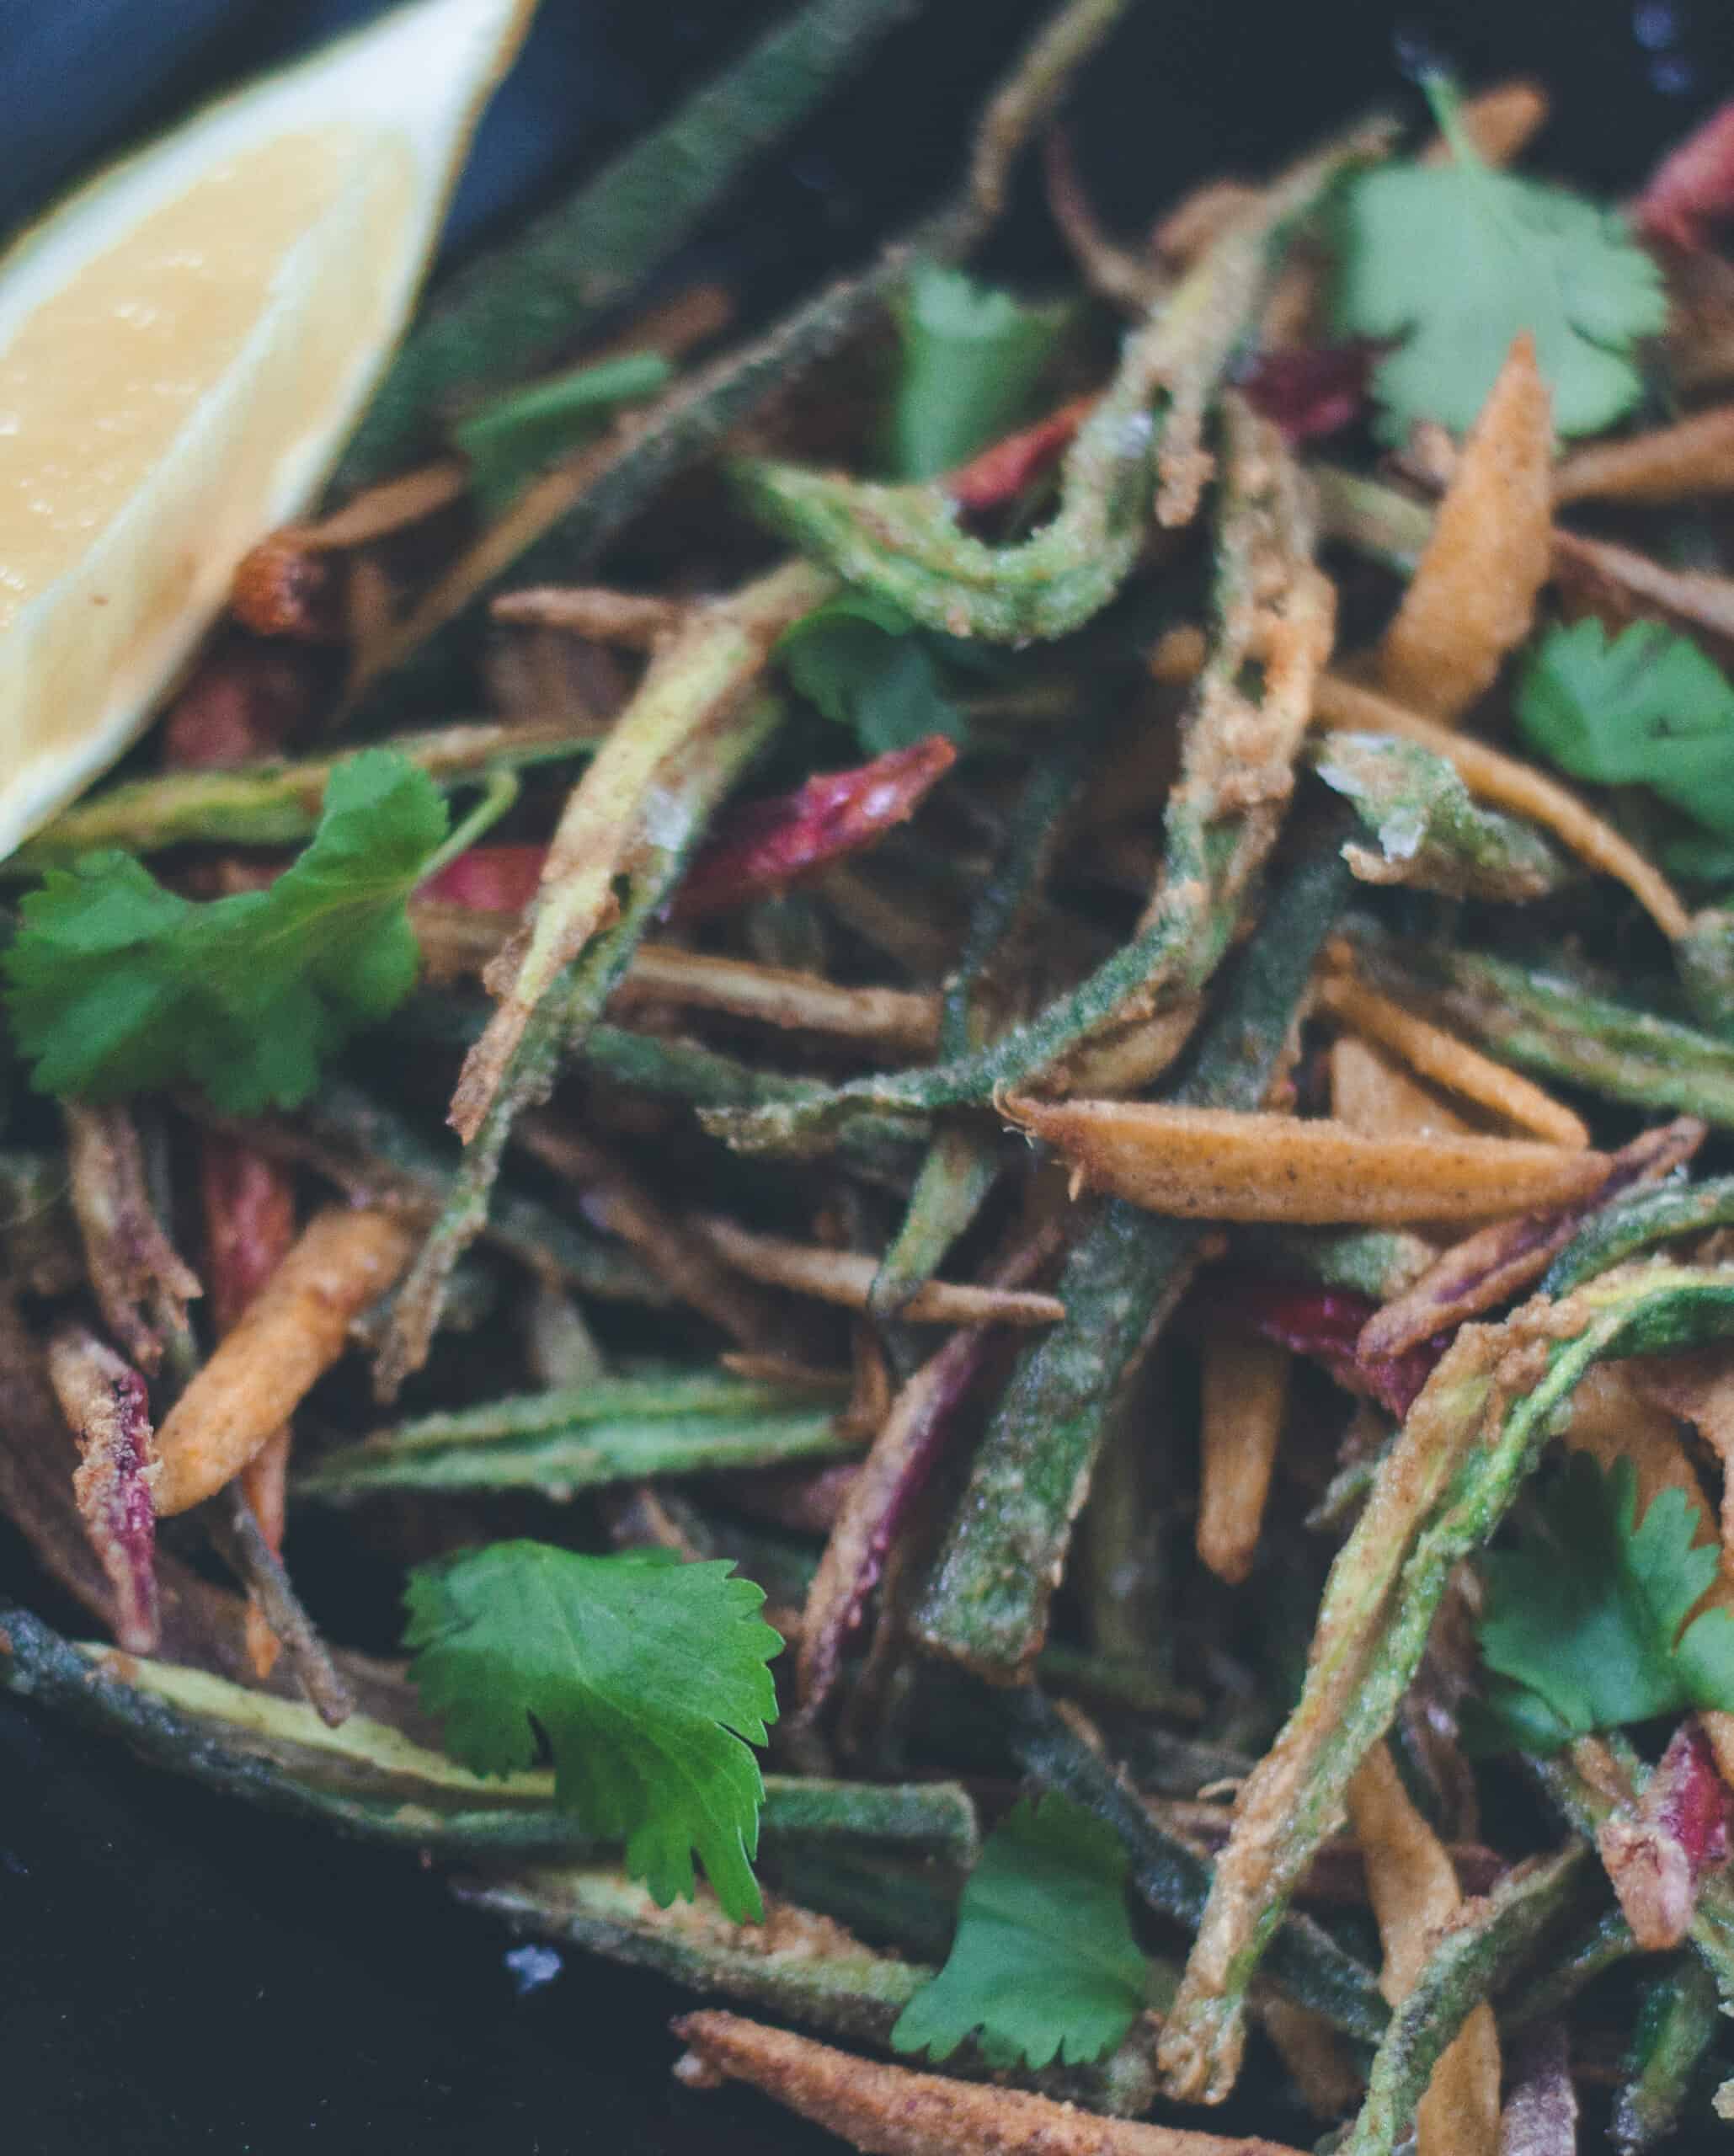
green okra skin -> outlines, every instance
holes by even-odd
[[[1095,1205],[1057,1285],[1067,1315],[1023,1353],[979,1449],[959,1511],[914,1624],[926,1649],[1002,1678],[1026,1671],[1044,1641],[1048,1606],[1116,1396],[1160,1315],[1185,1288],[1203,1231],[1197,1224],[1160,1219],[1119,1200]],[[1203,1029],[1192,1069],[1171,1097],[1182,1103],[1250,1109],[1259,1105],[1318,953],[1345,899],[1350,880],[1334,825],[1272,892],[1262,923]]]
[[[1185,1003],[1208,983],[1236,928],[1247,892],[1274,841],[1307,719],[1305,704],[1284,687],[1279,702],[1267,677],[1249,688],[1251,628],[1262,607],[1281,608],[1300,639],[1328,633],[1325,600],[1311,565],[1312,530],[1300,478],[1287,453],[1238,399],[1226,407],[1224,469],[1217,503],[1215,633],[1185,725],[1180,776],[1169,798],[1158,894],[1137,933],[1085,980],[1032,1018],[981,1047],[920,1070],[864,1078],[754,1111],[712,1112],[700,1117],[706,1128],[741,1150],[785,1151],[819,1142],[857,1110],[894,1111],[979,1103],[1016,1086],[1091,1038]]]
[[[1164,2065],[1179,2089],[1223,2089],[1240,2058],[1248,1988],[1295,1888],[1318,1848],[1342,1817],[1347,1785],[1368,1752],[1385,1734],[1417,1672],[1454,1569],[1496,1532],[1578,1381],[1597,1361],[1674,1349],[1734,1332],[1734,1270],[1637,1265],[1594,1280],[1564,1304],[1537,1304],[1534,1341],[1547,1356],[1545,1374],[1486,1427],[1491,1366],[1466,1380],[1447,1359],[1412,1412],[1410,1422],[1447,1408],[1459,1431],[1454,1450],[1428,1419],[1415,1426],[1433,1432],[1431,1472],[1423,1474],[1401,1438],[1381,1464],[1379,1484],[1393,1486],[1393,1502],[1380,1504],[1378,1487],[1337,1556],[1327,1582],[1300,1702],[1248,1784],[1162,2044]],[[1284,1792],[1278,1817],[1266,1791],[1273,1784]],[[1734,1972],[1734,1919],[1725,1948]],[[1523,1310],[1507,1330],[1522,1337]]]
[[[1235,1251],[1267,1271],[1314,1281],[1323,1286],[1353,1290],[1382,1303],[1402,1293],[1438,1261],[1438,1248],[1422,1236],[1405,1230],[1323,1229],[1253,1227],[1235,1231]]]
[[[1325,782],[1353,803],[1366,836],[1348,848],[1350,864],[1363,881],[1420,889],[1452,897],[1518,903],[1551,894],[1577,878],[1577,867],[1533,825],[1502,812],[1481,808],[1449,760],[1416,744],[1381,735],[1334,732],[1310,749],[1310,759]]]
[[[404,1732],[363,1711],[331,1729],[302,1701],[255,1690],[202,1671],[69,1643],[28,1611],[0,1604],[0,1688],[31,1698],[125,1741],[149,1760],[222,1790],[365,1838],[477,1861],[585,1857],[604,1846],[573,1814],[554,1805],[552,1774],[543,1770],[488,1779],[473,1775]],[[951,1782],[877,1785],[767,1774],[760,1828],[771,1844],[890,1853],[958,1865],[972,1862],[980,1838],[974,1804],[962,1786]]]
[[[963,1055],[974,1045],[986,1022],[981,1003],[997,959],[1002,962],[1043,885],[1064,834],[1067,811],[1075,798],[1100,728],[1086,728],[1071,746],[1035,761],[1025,782],[1006,833],[1001,859],[973,909],[962,952],[944,990],[938,1047],[943,1056]],[[936,1273],[948,1248],[974,1217],[997,1176],[1001,1155],[995,1139],[970,1124],[942,1123],[929,1145],[899,1231],[886,1252],[870,1292],[869,1307],[877,1315],[893,1315]]]
[[[339,755],[252,766],[169,771],[108,787],[72,805],[4,862],[7,876],[34,876],[93,850],[115,846],[140,856],[185,844],[284,845],[303,840],[315,830],[332,773],[346,758]],[[526,768],[590,755],[597,744],[595,736],[563,734],[553,728],[478,722],[403,734],[385,742],[446,788],[492,784]]]
[[[1412,574],[1432,536],[1433,514],[1432,507],[1374,479],[1319,461],[1310,467],[1317,496],[1322,528],[1329,535],[1406,578]]]
[[[1706,1029],[1724,1039],[1734,1035],[1734,910],[1723,907],[1706,907],[1694,915],[1687,932],[1674,946],[1675,960],[1682,985],[1693,1013]]]
[[[755,1415],[787,1411],[794,1402],[811,1406],[812,1395],[718,1369],[609,1377],[574,1387],[507,1396],[472,1408],[435,1412],[371,1433],[352,1450],[377,1458],[398,1458],[423,1450],[485,1447],[494,1443],[557,1436],[593,1424],[649,1424],[674,1419],[697,1426],[707,1418],[744,1425]]]
[[[1007,1708],[1011,1740],[1022,1767],[1043,1786],[1059,1790],[1111,1826],[1128,1850],[1134,1888],[1152,1909],[1190,1928],[1196,1924],[1207,1903],[1213,1870],[1210,1860],[1165,1829],[1105,1758],[1082,1741],[1037,1689],[1030,1687],[1011,1696]],[[1270,1963],[1271,1977],[1288,1993],[1352,2036],[1376,2042],[1390,2015],[1373,1973],[1304,1914],[1284,1918]]]
[[[999,1175],[1002,1157],[997,1134],[961,1122],[942,1123],[935,1134],[922,1160],[900,1226],[886,1250],[870,1288],[867,1308],[874,1317],[891,1319],[936,1274],[948,1251],[976,1217]]]
[[[1593,993],[1562,977],[1476,953],[1428,947],[1425,952],[1406,952],[1402,963],[1360,942],[1374,979],[1433,1008],[1444,1021],[1521,1069],[1638,1107],[1694,1113],[1720,1127],[1734,1127],[1734,1045],[1652,1012]]]
[[[571,582],[589,576],[607,544],[674,478],[716,451],[773,396],[789,388],[875,320],[903,288],[917,259],[956,260],[981,237],[1001,208],[1009,164],[1058,103],[1076,71],[1105,39],[1130,0],[1069,0],[1016,59],[984,112],[967,182],[957,197],[885,248],[862,271],[835,281],[743,350],[726,354],[696,373],[624,433],[616,449],[597,466],[581,497],[537,532],[525,529],[522,547],[476,596],[482,606],[504,584]],[[471,622],[468,613],[440,629],[366,692],[364,711],[372,721],[433,701],[468,653]]]
[[[1557,2016],[1596,1977],[1640,1951],[1623,1913],[1616,1907],[1602,1909],[1589,1924],[1570,1935],[1550,1953],[1549,1967],[1502,2008],[1502,2022],[1514,2030],[1524,2029]]]
[[[835,1933],[822,1920],[787,1905],[774,1912],[777,1933],[768,1941],[760,1929],[729,1924],[708,1901],[659,1909],[643,1887],[612,1869],[584,1865],[459,1884],[463,1901],[502,1918],[515,1930],[577,1945],[613,1960],[649,1968],[696,1992],[724,1996],[750,2009],[798,2023],[849,2042],[887,2049],[892,2026],[907,2003],[936,1973],[933,1967],[875,1952]],[[973,2041],[946,2060],[947,2072],[974,2079],[990,2075],[1114,2116],[1135,2116],[1147,2108],[1155,2093],[1149,2036],[1136,2030],[1116,2052],[1095,2067],[1049,2069],[1036,2074],[990,2063]]]
[[[736,467],[737,482],[749,508],[774,531],[856,587],[883,598],[932,630],[1006,643],[1059,638],[1078,629],[1114,597],[1137,559],[1155,501],[1165,425],[1182,437],[1182,456],[1197,455],[1196,427],[1255,319],[1289,233],[1348,168],[1374,146],[1365,132],[1325,150],[1265,193],[1258,215],[1239,222],[1128,339],[1115,377],[1077,435],[1061,467],[1059,509],[1052,520],[1027,540],[992,546],[963,531],[942,484],[888,488],[762,460]]]
[[[825,1919],[810,1920],[792,1944],[766,1945],[761,1928],[732,1924],[709,1900],[659,1909],[643,1886],[610,1866],[574,1865],[459,1882],[458,1898],[504,1920],[515,1932],[574,1945],[614,1961],[650,1969],[701,1994],[720,1994],[751,2010],[787,2020],[849,2042],[884,2046],[904,2007],[935,1971],[825,1934]],[[780,1933],[797,1913],[776,1911]]]
[[[808,1094],[808,1081],[755,1066],[719,1051],[604,1022],[576,1027],[571,1051],[579,1067],[606,1083],[647,1097],[702,1108],[753,1107]],[[862,1115],[837,1135],[837,1150],[850,1167],[871,1179],[905,1187],[917,1170],[929,1127],[920,1118]],[[423,995],[401,1007],[389,1023],[400,1034],[444,1046],[467,1048],[479,1038],[486,1022],[484,1011],[446,995]],[[499,1235],[505,1226],[515,1198],[509,1193],[499,1199],[490,1219],[490,1232]]]
[[[772,1891],[834,1919],[867,1944],[891,1948],[912,1961],[942,1964],[951,1945],[963,1875],[958,1869],[942,1869],[933,1861],[851,1850],[834,1841],[791,1842],[766,1852],[766,1882]]]
[[[877,1849],[915,1854],[967,1869],[980,1854],[980,1829],[974,1803],[959,1783],[942,1781],[894,1784],[857,1783],[814,1777],[767,1775],[766,1821],[775,1837],[814,1849],[850,1847],[861,1854]]]
[[[1051,1645],[1044,1648],[1036,1664],[1036,1680],[1058,1694],[1074,1695],[1097,1706],[1143,1715],[1176,1716],[1196,1721],[1202,1716],[1203,1704],[1198,1694],[1187,1691],[1165,1675],[1152,1654],[1093,1652],[1066,1646]]]
[[[1650,1771],[1620,1737],[1581,1741],[1578,1746],[1550,1757],[1525,1753],[1522,1762],[1528,1774],[1581,1836],[1593,1844],[1602,1824],[1637,1799]],[[1688,1938],[1715,1982],[1722,2014],[1734,2015],[1734,1891],[1726,1866],[1706,1871],[1697,1882]],[[1582,1770],[1575,1754],[1592,1748],[1597,1758],[1593,1778]]]
[[[1516,1974],[1573,1903],[1589,1866],[1588,1852],[1580,1844],[1568,1844],[1563,1850],[1509,1873],[1433,1951],[1413,1988],[1393,2015],[1373,2060],[1365,2100],[1338,2156],[1390,2156],[1412,2128],[1417,2109],[1438,2062],[1475,2009],[1497,1992]]]
[[[1721,2019],[1715,1981],[1701,1958],[1690,1953],[1680,1955],[1646,1988],[1624,2080],[1615,2103],[1610,2137],[1623,2156],[1638,2156],[1666,2138],[1683,2121],[1694,2081],[1720,2032]]]
[[[552,1502],[565,1502],[590,1490],[623,1481],[824,1462],[853,1456],[860,1447],[839,1435],[831,1413],[810,1412],[726,1417],[712,1414],[608,1419],[544,1432],[525,1440],[493,1437],[481,1443],[407,1449],[364,1444],[327,1454],[296,1481],[298,1494],[339,1502],[392,1490],[440,1492],[530,1490]]]
[[[694,733],[667,703],[644,707],[644,723],[670,732],[673,745],[654,775],[657,819],[655,830],[643,830],[633,852],[632,873],[614,925],[595,937],[576,962],[559,974],[536,1003],[478,1129],[467,1146],[444,1205],[401,1283],[392,1322],[374,1364],[376,1392],[387,1400],[424,1362],[452,1267],[488,1224],[491,1198],[510,1129],[521,1107],[548,1097],[558,1063],[600,1015],[652,921],[675,889],[711,814],[782,719],[781,705],[760,695]],[[701,665],[690,688],[694,697],[710,696],[712,686]]]
[[[1701,1235],[1734,1223],[1734,1177],[1720,1177],[1695,1185],[1667,1185],[1639,1193],[1596,1212],[1557,1256],[1539,1284],[1539,1292],[1558,1297],[1643,1251],[1678,1238]]]
[[[344,495],[384,476],[435,444],[442,424],[465,403],[536,373],[585,337],[696,232],[753,160],[803,122],[890,30],[915,13],[921,0],[814,0],[756,40],[730,67],[687,99],[669,118],[502,245],[483,253],[443,286],[387,372],[338,469],[332,491]]]

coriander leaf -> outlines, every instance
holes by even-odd
[[[1610,642],[1598,621],[1590,616],[1568,627],[1550,627],[1530,655],[1518,689],[1516,708],[1519,728],[1532,748],[1577,777],[1601,784],[1644,783],[1697,823],[1724,836],[1734,835],[1734,686],[1694,643],[1658,622],[1636,622]]]
[[[269,889],[199,905],[164,889],[133,857],[114,851],[84,856],[67,869],[51,871],[20,905],[21,926],[4,958],[8,1016],[40,1092],[102,1099],[180,1085],[197,1086],[219,1108],[240,1115],[298,1104],[314,1090],[323,1062],[365,1023],[389,1013],[414,985],[419,953],[403,905],[446,833],[446,812],[434,782],[397,752],[375,749],[347,760],[332,772],[317,830],[296,862]]]
[[[501,514],[524,485],[548,464],[595,436],[622,404],[655,394],[673,378],[675,369],[661,354],[645,350],[631,352],[512,391],[482,408],[451,428],[452,438],[470,463],[472,488],[488,513]]]
[[[940,670],[926,635],[896,606],[872,595],[847,593],[816,609],[784,633],[776,649],[793,686],[833,722],[851,727],[864,746],[876,755],[906,748],[936,734],[967,746],[968,723],[944,692]]]
[[[534,1764],[543,1737],[553,1759],[557,1799],[600,1838],[624,1839],[627,1864],[662,1906],[693,1893],[695,1849],[725,1911],[736,1921],[759,1920],[763,1908],[752,1871],[763,1783],[751,1745],[763,1743],[777,1705],[767,1662],[783,1642],[755,1614],[765,1596],[724,1561],[679,1564],[661,1551],[587,1556],[526,1540],[498,1544],[411,1573],[405,1644],[419,1651],[411,1669],[424,1706],[440,1717],[451,1754],[478,1774],[502,1774]]]
[[[1060,2055],[1070,2064],[1099,2058],[1125,2036],[1144,2004],[1147,1969],[1132,1935],[1126,1907],[1128,1858],[1112,1829],[1064,1796],[1052,1793],[1039,1803],[1018,1803],[988,1842],[963,1892],[955,1938],[943,1969],[910,1999],[891,2033],[894,2048],[943,2060],[977,2030],[990,2059],[1042,2068]]]
[[[1562,436],[1593,433],[1613,424],[1636,403],[1643,385],[1630,355],[1634,343],[1663,328],[1667,307],[1658,270],[1619,216],[1563,189],[1494,170],[1473,150],[1442,90],[1440,117],[1454,151],[1450,164],[1388,163],[1359,173],[1338,196],[1335,222],[1336,279],[1331,320],[1338,335],[1403,340],[1379,362],[1374,380],[1385,440],[1401,442],[1416,420],[1432,419],[1462,433],[1476,418],[1516,335],[1533,332],[1539,365],[1552,392],[1554,425]]]
[[[891,459],[898,478],[925,480],[959,463],[1024,417],[1031,392],[1063,335],[1071,312],[1066,305],[1029,306],[1004,290],[981,286],[961,272],[928,263],[916,267],[897,312],[901,365],[891,414]]]
[[[1548,1505],[1545,1526],[1533,1526],[1510,1551],[1490,1553],[1483,1561],[1487,1593],[1480,1635],[1484,1658],[1510,1685],[1495,1685],[1490,1699],[1531,1748],[1550,1749],[1571,1737],[1695,1707],[1734,1710],[1734,1614],[1709,1610],[1681,1630],[1689,1610],[1719,1572],[1716,1545],[1692,1545],[1702,1515],[1677,1488],[1662,1491],[1636,1522],[1636,1470],[1625,1458],[1605,1477],[1591,1455],[1571,1454]]]

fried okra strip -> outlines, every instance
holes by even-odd
[[[1203,1230],[1195,1224],[1157,1219],[1120,1201],[1107,1202],[1082,1230],[1055,1286],[1067,1315],[1022,1357],[979,1449],[964,1497],[915,1622],[924,1646],[1004,1682],[1027,1673],[1045,1640],[1048,1609],[1121,1385],[1191,1277]],[[1273,888],[1262,924],[1204,1028],[1182,1100],[1251,1107],[1262,1097],[1320,950],[1350,884],[1334,830]]]
[[[1230,1841],[1218,1862],[1213,1891],[1161,2041],[1160,2058],[1171,2090],[1192,2100],[1221,2100],[1234,2084],[1243,2047],[1247,1990],[1282,1913],[1318,1846],[1341,1821],[1346,1789],[1361,1760],[1385,1732],[1418,1667],[1453,1568],[1495,1532],[1579,1380],[1603,1358],[1661,1352],[1734,1330],[1734,1279],[1712,1268],[1638,1265],[1603,1276],[1559,1305],[1537,1299],[1499,1326],[1466,1325],[1439,1363],[1380,1464],[1366,1506],[1332,1567],[1321,1608],[1300,1702],[1238,1796]]]
[[[738,480],[750,507],[772,529],[846,579],[943,632],[1013,643],[1070,634],[1108,604],[1133,567],[1152,519],[1173,526],[1190,521],[1213,464],[1201,446],[1205,416],[1268,291],[1287,237],[1347,169],[1384,148],[1385,131],[1366,128],[1306,159],[1265,191],[1127,341],[1115,378],[1077,433],[1062,466],[1057,515],[1029,539],[995,547],[963,532],[944,483],[893,488],[766,461],[738,467]]]

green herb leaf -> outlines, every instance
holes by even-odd
[[[927,263],[915,269],[897,313],[902,364],[891,415],[891,456],[896,478],[918,481],[948,470],[1017,423],[1027,414],[1029,396],[1064,332],[1071,312],[1067,305],[1030,306],[1004,290],[982,286],[961,272]]]
[[[776,651],[793,686],[829,719],[852,728],[863,746],[876,755],[909,746],[936,733],[967,747],[968,722],[944,692],[940,669],[926,635],[895,605],[871,595],[847,592],[810,613],[783,634]]]
[[[1657,622],[1635,622],[1610,643],[1598,621],[1587,617],[1569,627],[1552,627],[1533,650],[1519,686],[1516,708],[1520,729],[1531,747],[1577,778],[1605,784],[1645,783],[1693,820],[1722,835],[1734,835],[1734,686],[1695,644]]]
[[[894,2048],[944,2059],[978,2030],[984,2053],[995,2062],[1043,2068],[1059,2056],[1073,2065],[1101,2057],[1123,2038],[1144,2004],[1147,1967],[1131,1931],[1125,1901],[1129,1860],[1113,1828],[1062,1796],[1051,1794],[1040,1802],[1021,1801],[990,1838],[962,1896],[957,1932],[945,1966],[909,2003],[891,2032]]]
[[[1379,362],[1374,378],[1384,439],[1401,442],[1415,420],[1433,419],[1461,433],[1476,417],[1516,335],[1533,332],[1540,369],[1552,392],[1554,425],[1562,436],[1594,433],[1613,424],[1638,401],[1642,380],[1630,355],[1634,342],[1662,329],[1667,308],[1658,270],[1619,216],[1563,189],[1493,170],[1478,155],[1456,121],[1454,95],[1434,84],[1441,122],[1452,142],[1454,162],[1441,166],[1387,163],[1356,175],[1337,198],[1333,325],[1340,334],[1403,340]]]
[[[365,750],[333,770],[315,837],[270,889],[199,905],[166,889],[130,854],[98,851],[49,875],[20,905],[21,926],[4,959],[9,1018],[39,1091],[102,1099],[182,1085],[197,1086],[221,1109],[242,1115],[300,1103],[314,1091],[323,1064],[364,1024],[390,1013],[414,985],[419,953],[403,906],[446,833],[446,812],[435,782],[396,751]]]
[[[1487,1593],[1480,1642],[1487,1664],[1511,1684],[1495,1688],[1491,1703],[1529,1748],[1548,1751],[1574,1737],[1693,1708],[1734,1709],[1734,1614],[1715,1609],[1685,1626],[1688,1612],[1718,1573],[1716,1545],[1692,1545],[1702,1515],[1678,1489],[1663,1490],[1637,1522],[1635,1468],[1624,1458],[1605,1478],[1591,1455],[1571,1454],[1541,1520],[1530,1526],[1513,1550],[1491,1553],[1483,1560]]]
[[[419,1652],[411,1670],[424,1706],[443,1719],[446,1747],[460,1763],[479,1774],[504,1774],[533,1765],[544,1737],[554,1764],[557,1801],[598,1837],[625,1840],[627,1865],[663,1906],[693,1893],[695,1849],[724,1908],[736,1922],[760,1919],[763,1907],[751,1870],[764,1785],[751,1745],[762,1744],[777,1705],[767,1663],[783,1642],[755,1614],[765,1596],[724,1561],[680,1564],[661,1550],[586,1556],[526,1540],[500,1543],[411,1573],[405,1644]]]
[[[556,459],[597,435],[620,405],[658,393],[673,378],[675,369],[662,355],[648,350],[624,354],[512,392],[484,406],[451,429],[453,439],[470,463],[472,488],[489,514],[500,514],[526,483]]]

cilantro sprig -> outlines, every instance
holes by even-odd
[[[1374,379],[1384,438],[1400,442],[1415,421],[1431,419],[1461,433],[1476,417],[1516,335],[1531,331],[1561,435],[1589,435],[1609,426],[1637,403],[1643,385],[1631,350],[1664,327],[1667,308],[1659,271],[1619,216],[1562,189],[1495,170],[1481,158],[1460,124],[1455,93],[1448,81],[1433,76],[1425,85],[1454,154],[1449,163],[1390,163],[1361,173],[1342,190],[1336,209],[1333,323],[1338,334],[1397,341],[1379,363]]]
[[[1597,784],[1645,784],[1693,821],[1725,837],[1734,837],[1734,685],[1696,644],[1657,622],[1635,622],[1612,641],[1593,616],[1568,627],[1554,626],[1540,638],[1526,664],[1515,703],[1519,728],[1532,748],[1576,777]]]
[[[989,1839],[963,1890],[952,1947],[942,1970],[910,2000],[891,2033],[894,2048],[942,2060],[977,2031],[984,2053],[995,2063],[1043,2068],[1058,2056],[1074,2064],[1099,2058],[1123,2039],[1144,2004],[1148,1966],[1131,1933],[1125,1898],[1129,1861],[1113,1829],[1062,1796],[1050,1793],[1043,1801],[1020,1802]]]
[[[1692,1607],[1717,1576],[1717,1544],[1693,1546],[1702,1514],[1678,1488],[1661,1491],[1638,1520],[1636,1470],[1626,1458],[1605,1476],[1592,1455],[1571,1454],[1545,1508],[1510,1550],[1491,1552],[1483,1561],[1487,1598],[1480,1634],[1483,1657],[1502,1680],[1489,1694],[1497,1716],[1531,1750],[1550,1751],[1574,1737],[1694,1708],[1734,1710],[1734,1613],[1710,1609],[1687,1625]]]
[[[1028,397],[1064,334],[1072,311],[1064,304],[1032,307],[1004,289],[984,286],[960,271],[926,262],[915,269],[897,313],[900,362],[891,415],[891,460],[899,478],[927,479],[959,463],[1025,416]]]
[[[21,927],[3,958],[10,1024],[40,1092],[98,1100],[179,1086],[198,1088],[220,1109],[241,1115],[299,1104],[314,1091],[323,1063],[361,1027],[390,1013],[414,985],[419,955],[404,905],[447,837],[447,811],[434,782],[397,752],[374,749],[355,755],[333,771],[316,835],[291,866],[267,889],[199,904],[165,888],[131,855],[111,850],[83,856],[71,868],[53,870],[20,904]]]
[[[833,723],[851,727],[868,751],[880,755],[939,734],[963,747],[968,745],[968,722],[947,692],[932,641],[900,609],[873,594],[850,591],[814,610],[783,634],[776,650],[793,686]]]
[[[416,1569],[408,1585],[406,1644],[418,1652],[411,1670],[424,1706],[442,1720],[445,1744],[456,1759],[480,1774],[504,1774],[534,1765],[545,1738],[554,1766],[556,1799],[600,1838],[624,1840],[627,1864],[662,1906],[693,1893],[695,1849],[724,1909],[736,1921],[759,1920],[763,1906],[752,1870],[764,1786],[752,1746],[763,1744],[777,1706],[768,1663],[783,1641],[757,1614],[764,1593],[723,1561],[680,1564],[663,1550],[590,1556],[530,1540],[513,1540]]]

